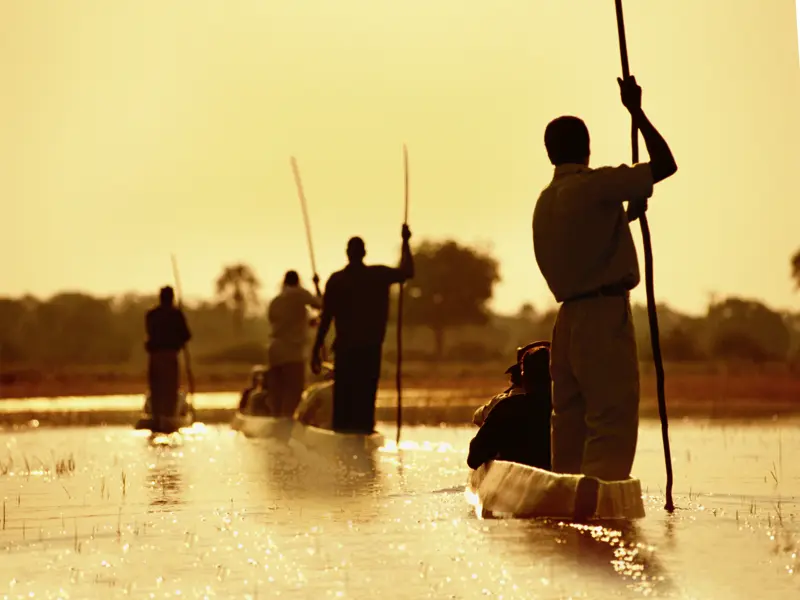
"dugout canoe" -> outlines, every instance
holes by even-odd
[[[244,436],[252,438],[275,438],[288,439],[291,434],[294,421],[290,418],[284,417],[275,417],[264,415],[247,414],[237,410],[231,422],[231,429],[241,432]]]
[[[269,393],[265,385],[265,381],[268,370],[264,365],[254,365],[251,370],[252,376],[250,387],[242,392],[242,396],[239,406],[231,420],[231,429],[241,432],[244,436],[251,438],[278,438],[286,440],[290,437],[293,420],[289,417],[278,417],[267,414],[270,410]]]
[[[185,427],[191,427],[195,420],[196,416],[194,408],[185,392],[179,390],[179,406],[181,406],[181,414],[173,416],[152,415],[152,411],[150,394],[146,394],[145,406],[141,418],[135,423],[134,428],[138,430],[149,430],[154,433],[162,433],[167,434],[174,433]]]
[[[377,450],[385,444],[385,437],[380,432],[373,432],[369,434],[347,433],[317,427],[294,421],[291,437],[292,441],[303,446],[309,450],[325,454],[334,454],[343,452],[364,453],[369,453]]]
[[[581,475],[560,474],[508,461],[495,460],[485,464],[470,473],[465,491],[466,501],[473,506],[480,517],[552,518],[573,521],[610,520],[633,520],[643,518],[645,514],[641,485],[638,479],[632,478],[622,481],[604,481]]]

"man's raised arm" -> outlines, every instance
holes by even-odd
[[[185,315],[182,310],[179,309],[178,314],[178,326],[179,330],[178,332],[179,338],[181,342],[181,348],[192,339],[192,335],[188,325]]]
[[[677,172],[677,165],[668,144],[645,115],[641,105],[642,89],[636,82],[635,77],[630,77],[625,80],[618,78],[622,102],[631,115],[633,122],[642,135],[650,158],[649,163],[653,184],[660,182]],[[635,220],[647,211],[647,198],[632,198],[629,202],[627,216],[629,223]]]
[[[319,323],[311,356],[311,368],[313,373],[318,374],[321,372],[322,352],[327,334],[333,321],[332,304],[335,289],[331,284],[336,282],[329,279],[326,285],[322,300],[322,308]]]
[[[624,80],[618,78],[622,102],[631,115],[634,123],[642,134],[650,158],[649,162],[654,183],[660,182],[676,173],[678,168],[668,144],[648,119],[641,106],[642,91],[640,86],[636,83],[635,77],[631,77]]]

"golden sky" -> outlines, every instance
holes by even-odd
[[[287,268],[296,268],[307,283],[311,271],[289,158],[297,155],[305,183],[319,269],[323,279],[344,264],[346,238],[360,233],[367,243],[368,261],[394,263],[398,257],[402,214],[402,143],[408,143],[411,167],[410,223],[416,239],[449,237],[490,246],[501,262],[503,282],[497,289],[495,307],[510,312],[527,300],[541,308],[554,303],[536,267],[531,240],[531,217],[535,199],[552,176],[541,138],[547,121],[566,112],[584,117],[593,136],[593,165],[630,161],[629,120],[618,96],[619,57],[612,0],[81,0],[0,0],[0,197],[3,203],[1,295],[81,289],[96,293],[154,290],[171,280],[170,252],[177,253],[186,296],[208,296],[223,263],[250,262],[272,295]],[[776,307],[796,307],[800,301],[789,280],[789,255],[799,247],[800,73],[794,0],[628,0],[626,11],[631,68],[644,88],[644,108],[671,145],[681,171],[658,187],[648,212],[654,241],[657,297],[680,309],[700,313],[712,292],[762,298]],[[634,297],[645,298],[642,284]]]

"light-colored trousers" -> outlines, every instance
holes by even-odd
[[[560,307],[554,328],[551,350],[551,375],[553,382],[553,408],[551,446],[553,471],[563,473],[580,473],[608,481],[628,479],[633,464],[638,437],[639,379],[637,348],[629,300],[622,296],[606,296],[565,303]]]

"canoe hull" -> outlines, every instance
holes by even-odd
[[[584,505],[581,520],[631,520],[643,518],[645,514],[640,481],[633,478],[627,480],[610,482],[594,480],[597,491],[596,504],[594,497],[585,495],[586,485],[591,479],[580,475],[560,474],[512,462],[496,460],[486,464],[471,472],[466,490],[467,500],[484,516],[510,516],[520,518],[546,517],[567,520],[575,519],[577,505]],[[588,500],[593,510],[586,511],[585,505]]]
[[[191,427],[194,421],[193,415],[191,413],[187,415],[171,417],[162,416],[144,415],[136,422],[134,428],[138,430],[149,430],[155,433],[173,433],[178,431],[183,428]]]
[[[293,441],[311,450],[326,453],[335,453],[343,450],[348,451],[369,453],[377,450],[385,444],[385,437],[376,431],[371,434],[356,434],[339,432],[308,425],[295,421],[291,435]]]
[[[252,438],[283,438],[288,439],[292,432],[293,420],[289,418],[282,418],[260,415],[251,415],[237,411],[234,416],[231,422],[231,428],[236,431],[240,431],[244,436]]]
[[[179,391],[179,404],[182,414],[178,415],[153,415],[151,411],[151,400],[149,394],[146,395],[145,402],[145,408],[140,419],[135,423],[134,428],[138,430],[149,430],[155,433],[165,433],[167,434],[176,432],[182,428],[191,427],[195,420],[195,411],[185,392]]]

